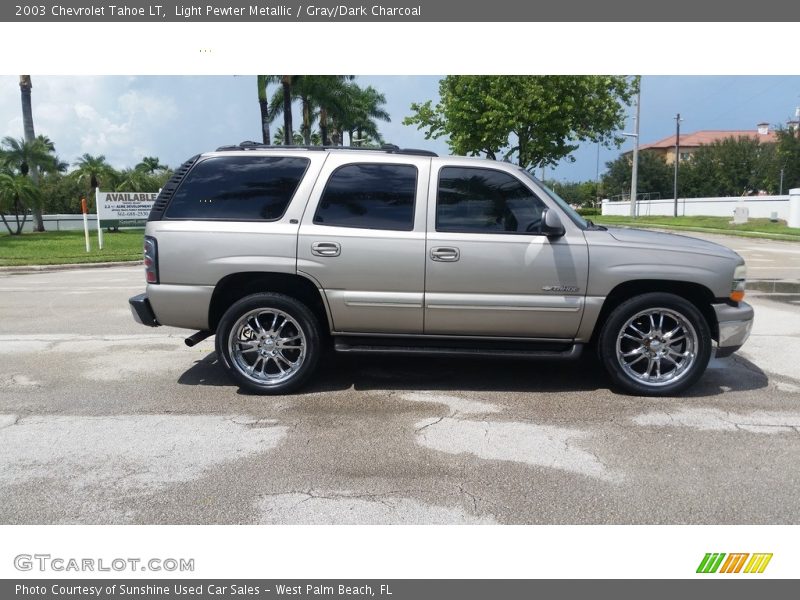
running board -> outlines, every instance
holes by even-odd
[[[496,346],[483,346],[475,343],[470,347],[449,346],[441,340],[437,340],[438,345],[407,345],[407,339],[404,344],[392,344],[382,345],[375,343],[352,343],[340,337],[336,337],[334,347],[337,352],[353,354],[374,354],[416,356],[436,356],[452,358],[475,357],[490,357],[515,359],[574,360],[580,357],[583,349],[583,344],[553,344],[549,346],[541,344],[506,344],[501,347]]]

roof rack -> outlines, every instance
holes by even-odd
[[[351,151],[376,151],[385,152],[391,154],[400,154],[436,157],[439,155],[434,152],[420,149],[405,148],[401,148],[393,144],[384,144],[379,148],[347,146],[322,146],[300,145],[272,145],[260,143],[252,141],[244,141],[237,145],[228,145],[217,148],[217,152],[229,151],[272,149],[284,150],[288,149],[318,151],[340,150]]]

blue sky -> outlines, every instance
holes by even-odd
[[[36,132],[50,136],[61,158],[73,163],[82,153],[104,154],[115,167],[132,166],[145,155],[154,155],[174,167],[193,154],[247,139],[260,140],[255,76],[103,76],[99,77],[33,76],[33,106]],[[701,129],[753,129],[761,121],[779,125],[791,117],[800,102],[800,76],[644,76],[642,87],[641,143],[651,142],[674,133],[676,112],[682,113],[682,131],[689,132]],[[385,94],[392,122],[380,126],[386,140],[401,146],[425,148],[447,155],[448,149],[444,140],[425,140],[423,133],[402,124],[411,103],[437,98],[438,76],[358,76],[359,84],[374,86]],[[22,136],[18,76],[0,76],[0,135]],[[597,146],[589,143],[575,152],[575,162],[562,161],[555,169],[547,169],[547,177],[564,181],[595,179],[597,167]],[[600,167],[631,147],[631,140],[619,149],[600,148]],[[625,131],[633,131],[631,122]]]

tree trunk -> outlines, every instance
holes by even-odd
[[[302,132],[304,140],[304,145],[311,145],[311,107],[310,102],[308,98],[303,98],[302,104],[303,110],[303,130]]]
[[[284,141],[285,145],[293,145],[293,140],[292,109],[291,104],[291,75],[282,75],[283,97],[284,134]]]
[[[20,235],[27,219],[27,211],[23,209],[23,219],[21,224],[19,218],[19,214],[22,207],[21,203],[19,199],[19,195],[16,195],[14,204],[16,225],[17,229],[14,235]]]
[[[257,91],[260,110],[262,137],[262,142],[267,145],[271,144],[269,126],[269,105],[267,93],[268,81],[268,76],[262,75],[257,75]]]
[[[30,75],[20,75],[19,80],[23,118],[24,137],[28,143],[35,141],[35,134],[32,113],[31,92],[32,88],[32,84]],[[33,230],[37,232],[44,232],[45,230],[42,215],[42,209],[38,205],[32,208],[34,223]],[[31,179],[34,185],[38,187],[39,181],[39,176],[38,169],[35,165],[31,165],[30,172]]]
[[[9,233],[9,235],[14,235],[14,233],[6,219],[4,213],[0,212],[0,216]]]
[[[328,146],[330,142],[328,136],[328,122],[327,109],[323,108],[320,108],[320,117],[319,115],[320,128],[321,142],[322,146]]]
[[[268,102],[265,100],[260,100],[259,103],[260,107],[260,111],[262,126],[262,140],[264,144],[270,144],[269,115],[269,111]]]
[[[348,131],[349,141],[349,145],[352,146],[354,146],[353,145],[354,130],[352,129],[349,130]]]

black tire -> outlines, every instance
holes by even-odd
[[[712,339],[708,323],[695,305],[681,297],[670,293],[655,292],[643,294],[624,301],[612,311],[606,320],[598,340],[598,351],[603,365],[616,386],[629,393],[647,396],[666,396],[678,394],[694,384],[704,372],[711,357]]]
[[[215,345],[217,354],[228,375],[244,389],[258,394],[273,395],[290,393],[301,387],[315,371],[321,351],[320,330],[317,319],[305,304],[289,296],[275,293],[258,293],[246,297],[233,304],[224,314],[217,327]]]

